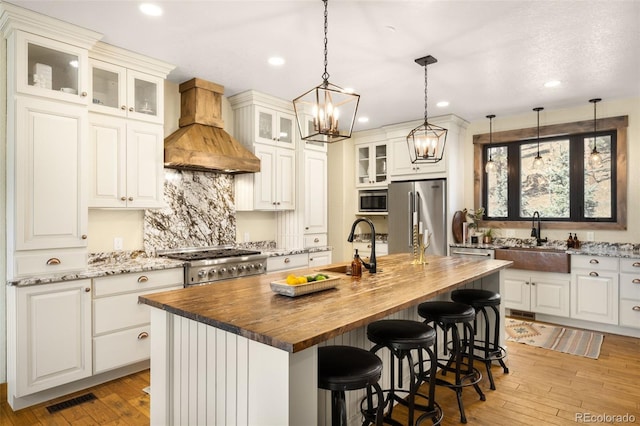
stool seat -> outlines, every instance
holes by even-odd
[[[501,302],[501,297],[499,293],[488,290],[480,289],[459,289],[453,291],[451,294],[451,299],[455,302],[463,303],[477,308],[487,306],[498,306]]]
[[[418,307],[418,312],[421,317],[425,318],[426,322],[435,320],[442,323],[455,323],[472,321],[475,317],[475,310],[471,305],[456,302],[442,301],[434,301],[430,302],[423,302]]]
[[[366,350],[354,347],[335,345],[337,346],[318,347],[318,386],[323,389],[330,390],[351,390],[360,389],[378,382],[381,376],[383,364],[378,356]]]
[[[390,320],[377,321],[370,324],[367,328],[367,336],[370,341],[377,344],[385,346],[390,346],[396,349],[415,349],[424,346],[431,346],[435,343],[436,334],[435,330],[431,327],[421,322],[406,320],[398,320],[388,319]]]

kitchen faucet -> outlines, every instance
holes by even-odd
[[[374,224],[367,218],[358,218],[353,222],[351,230],[347,240],[349,242],[353,242],[355,229],[358,223],[365,221],[369,226],[371,230],[371,249],[370,262],[368,263],[361,259],[363,265],[371,274],[376,273],[376,266],[375,243],[376,237]]]
[[[536,239],[536,245],[540,247],[542,242],[548,242],[547,238],[541,239],[541,226],[540,215],[538,211],[533,212],[532,222],[532,226],[531,237],[535,237]],[[537,223],[537,230],[535,226],[535,221],[536,215],[538,220]]]

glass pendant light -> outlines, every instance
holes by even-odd
[[[488,151],[489,155],[489,159],[486,163],[485,166],[485,172],[487,173],[491,173],[495,171],[496,169],[496,164],[492,159],[492,120],[496,116],[492,114],[490,115],[485,116],[490,119],[490,139]]]
[[[543,107],[537,107],[532,109],[537,112],[537,154],[534,159],[532,167],[537,170],[543,168],[544,164],[543,158],[540,155],[540,118],[539,120],[540,111],[544,109]]]
[[[447,134],[448,130],[444,128],[428,123],[427,104],[428,99],[427,92],[427,66],[437,62],[437,59],[430,55],[416,59],[415,62],[424,67],[425,74],[424,105],[424,122],[410,132],[406,139],[408,144],[410,159],[412,163],[435,163],[440,161],[443,157]]]
[[[601,166],[602,160],[601,154],[597,150],[597,132],[596,109],[596,104],[602,100],[601,98],[595,98],[588,101],[594,104],[594,127],[593,144],[593,148],[589,158],[588,162],[591,168],[597,168]]]
[[[300,134],[303,140],[330,143],[350,138],[355,120],[360,96],[329,82],[328,63],[328,40],[327,36],[328,24],[327,0],[323,0],[324,6],[324,71],[321,84],[293,100],[294,109]]]

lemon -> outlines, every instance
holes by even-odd
[[[286,279],[286,283],[289,285],[293,285],[298,284],[298,280],[296,276],[292,274],[289,274]]]
[[[298,284],[302,284],[307,283],[307,278],[303,276],[297,278]]]

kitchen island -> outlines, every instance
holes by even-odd
[[[502,286],[501,271],[512,263],[507,261],[428,256],[426,265],[413,265],[409,254],[397,254],[378,258],[378,274],[364,273],[359,280],[342,274],[336,288],[295,298],[278,295],[271,291],[270,282],[285,278],[291,271],[256,276],[139,297],[140,301],[153,307],[151,314],[151,424],[192,424],[301,425],[324,424],[329,401],[317,388],[317,346],[325,344],[345,344],[369,348],[365,330],[367,324],[386,317],[417,319],[416,306],[420,303],[446,294],[455,288],[472,285],[499,291]],[[298,275],[344,268],[344,263],[326,267],[293,271]],[[357,395],[348,395],[349,414],[356,416]]]

